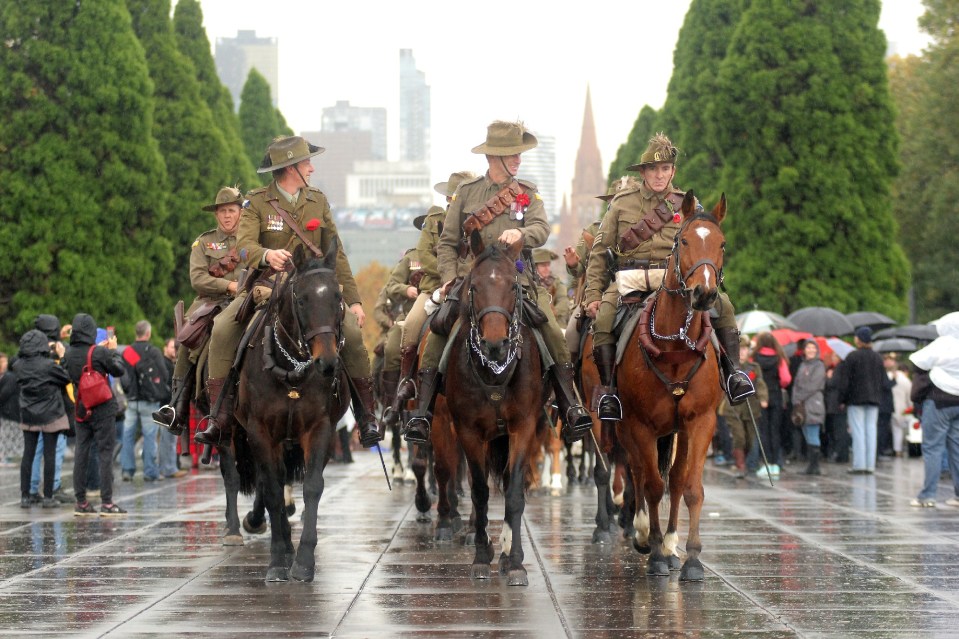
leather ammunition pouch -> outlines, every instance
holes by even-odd
[[[227,254],[209,266],[208,273],[215,278],[223,278],[225,275],[234,271],[239,263],[239,258],[236,247],[232,247]]]
[[[205,302],[186,319],[176,336],[176,341],[192,351],[201,347],[210,333],[214,318],[223,308],[223,303]]]
[[[242,325],[247,324],[252,317],[257,306],[263,300],[258,298],[259,296],[254,294],[254,288],[266,287],[272,289],[274,285],[274,281],[269,277],[259,277],[255,279],[248,279],[247,288],[248,292],[236,314],[236,322]],[[275,273],[271,268],[264,273],[270,276]]]
[[[621,252],[630,252],[661,230],[665,224],[672,220],[674,215],[682,206],[683,196],[677,193],[670,193],[663,202],[656,207],[636,224],[628,228],[621,236],[619,244]]]
[[[523,298],[523,314],[528,326],[535,328],[539,328],[548,322],[547,316],[538,306],[535,300],[530,299],[524,295]]]

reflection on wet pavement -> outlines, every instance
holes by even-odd
[[[59,510],[19,509],[17,469],[0,470],[0,635],[164,637],[192,634],[230,636],[336,636],[625,637],[959,637],[959,508],[913,509],[907,504],[923,480],[921,460],[904,459],[882,462],[876,476],[848,477],[843,466],[827,465],[824,477],[810,478],[785,471],[775,489],[756,481],[737,480],[727,471],[708,467],[702,532],[707,576],[703,583],[679,583],[678,573],[656,578],[645,577],[645,558],[634,551],[616,527],[613,544],[591,545],[596,489],[590,484],[531,494],[523,520],[529,587],[511,587],[495,572],[488,582],[469,579],[473,551],[458,537],[452,542],[434,542],[431,524],[417,523],[409,484],[386,490],[377,456],[360,452],[354,465],[330,465],[319,515],[316,577],[314,583],[264,583],[270,537],[245,535],[245,547],[221,546],[223,499],[219,473],[196,472],[178,481],[118,483],[116,501],[131,512],[126,518],[74,518],[69,506]],[[503,501],[493,493],[490,533],[498,555]],[[299,533],[299,514],[293,517],[295,540]],[[241,497],[241,512],[249,508],[249,500]],[[943,482],[940,500],[950,496]],[[66,465],[64,485],[72,483]],[[468,516],[469,500],[460,509]]]

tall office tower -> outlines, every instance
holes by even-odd
[[[596,196],[605,194],[607,189],[605,175],[597,142],[589,87],[587,87],[586,100],[579,148],[577,152],[574,176],[572,181],[571,204],[567,216],[560,220],[559,246],[564,247],[570,245],[574,246],[578,241],[581,230],[597,219],[602,210],[603,202],[596,199]]]
[[[278,49],[277,38],[258,38],[254,30],[238,30],[236,38],[217,38],[215,48],[215,59],[217,71],[220,79],[229,90],[232,96],[235,110],[239,107],[241,92],[251,68],[256,68],[267,81],[271,90],[271,96],[274,107],[278,105]]]
[[[354,130],[325,130],[301,132],[301,135],[309,142],[325,148],[325,152],[313,158],[314,172],[310,178],[310,183],[324,192],[333,208],[337,209],[352,205],[348,202],[347,185],[347,178],[353,171],[356,162],[373,160],[371,131]]]
[[[430,102],[430,87],[426,82],[425,73],[418,70],[411,49],[400,49],[400,160],[405,161],[413,161],[430,162],[430,131],[431,125]]]
[[[518,177],[529,180],[536,184],[539,194],[543,199],[547,215],[551,223],[557,219],[560,205],[556,188],[556,136],[541,134],[535,131],[531,131],[536,137],[538,141],[537,147],[522,154],[521,164]]]
[[[387,159],[387,112],[385,108],[379,107],[360,107],[350,105],[349,101],[337,101],[335,106],[322,108],[321,130],[325,133],[351,131],[369,131],[371,135],[371,157],[362,159],[369,159],[382,161]]]

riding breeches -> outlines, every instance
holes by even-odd
[[[416,299],[412,307],[407,314],[403,324],[401,340],[401,348],[417,345],[420,337],[423,326],[428,317],[425,307],[426,302],[430,299],[430,295],[422,291]]]
[[[240,340],[246,327],[236,323],[236,315],[247,293],[240,293],[214,320],[209,350],[208,379],[221,379],[227,376],[232,366]],[[365,378],[371,375],[370,362],[367,350],[363,343],[361,331],[355,315],[347,309],[341,328],[345,342],[340,354],[348,374],[353,378]]]
[[[613,286],[603,294],[598,313],[593,325],[594,339],[593,338],[594,347],[606,344],[616,344],[616,338],[613,334],[613,330],[619,301],[618,290]],[[736,329],[735,310],[726,293],[720,292],[710,316],[714,329]]]
[[[558,364],[566,364],[572,361],[562,332],[551,309],[551,301],[548,291],[543,287],[537,287],[537,306],[544,314],[548,321],[540,329],[546,347],[554,362]],[[434,333],[429,333],[420,366],[422,369],[431,368],[437,368],[448,338]]]
[[[396,322],[388,330],[384,347],[383,368],[384,371],[398,371],[400,367],[401,357],[401,338],[405,321],[409,321],[407,316],[407,320]]]

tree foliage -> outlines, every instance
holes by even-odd
[[[170,242],[160,235],[168,217],[163,189],[166,179],[163,158],[152,135],[154,93],[144,54],[135,35],[123,0],[71,3],[55,0],[38,0],[5,4],[0,12],[0,133],[0,256],[0,343],[12,344],[40,312],[53,313],[68,322],[77,311],[90,312],[100,323],[117,325],[121,340],[132,340],[135,321],[168,315],[172,256]]]
[[[230,184],[239,183],[242,190],[259,183],[253,166],[247,156],[240,133],[239,121],[230,92],[218,77],[208,38],[203,25],[203,14],[198,0],[178,0],[174,11],[173,24],[178,50],[193,63],[198,82],[201,100],[207,104],[227,146],[226,164],[230,167],[231,175]]]
[[[915,318],[918,322],[932,320],[959,307],[959,280],[948,275],[955,269],[955,210],[959,195],[959,132],[956,128],[956,106],[959,102],[959,43],[955,30],[959,20],[959,3],[955,0],[925,0],[926,12],[920,21],[922,27],[934,40],[921,58],[895,59],[890,67],[890,81],[899,112],[897,123],[902,142],[901,154],[902,170],[895,184],[895,213],[901,223],[900,236],[913,267],[913,294]]]
[[[255,166],[260,166],[267,148],[276,136],[292,134],[280,112],[272,104],[270,87],[264,76],[255,69],[251,68],[241,93],[239,112],[243,143],[248,157]]]
[[[367,319],[362,329],[363,340],[368,352],[372,358],[374,348],[380,336],[381,329],[373,317],[373,310],[380,291],[385,285],[391,275],[391,269],[375,260],[355,274],[355,278],[361,300]]]
[[[657,111],[645,104],[641,110],[626,141],[619,148],[615,159],[611,164],[607,182],[610,183],[626,174],[627,167],[638,162],[650,139],[656,132]]]
[[[235,168],[228,162],[229,148],[207,105],[200,95],[200,87],[193,64],[177,47],[170,17],[170,0],[127,0],[135,31],[146,53],[150,76],[154,83],[155,113],[154,134],[166,161],[168,177],[167,187],[170,215],[166,235],[173,243],[175,259],[178,267],[171,294],[176,298],[192,299],[195,294],[189,282],[188,268],[191,245],[197,236],[215,225],[210,215],[201,211],[202,206],[210,202],[220,188],[236,180]],[[171,310],[166,310],[164,318],[171,316]]]
[[[904,320],[910,267],[896,241],[897,229],[891,211],[890,184],[896,173],[897,138],[884,61],[885,39],[878,27],[879,0],[839,3],[781,0],[752,0],[739,22],[719,71],[714,99],[705,111],[723,167],[720,180],[732,207],[726,226],[728,284],[733,301],[742,309],[755,306],[787,312],[803,306],[830,306],[842,311],[876,310]]]

